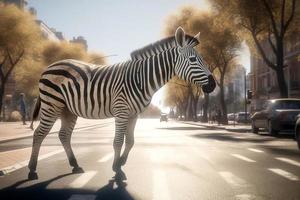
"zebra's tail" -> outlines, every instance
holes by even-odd
[[[35,105],[34,112],[33,110],[32,117],[32,121],[30,127],[33,131],[33,123],[37,118],[39,114],[41,104],[40,97],[38,97],[36,102]]]

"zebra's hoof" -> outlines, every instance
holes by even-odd
[[[38,176],[36,172],[29,172],[28,176],[28,180],[37,180],[38,178]]]
[[[76,174],[83,173],[84,173],[84,170],[80,167],[75,167],[72,169],[72,173]]]

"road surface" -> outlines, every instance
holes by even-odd
[[[72,174],[65,154],[60,144],[57,133],[49,134],[43,143],[42,148],[50,150],[43,154],[38,163],[39,180],[27,181],[27,160],[18,163],[4,175],[0,177],[0,199],[35,199],[76,200],[83,199],[87,200],[102,199],[148,199],[159,200],[206,199],[219,200],[278,199],[293,200],[300,199],[300,152],[297,148],[296,143],[290,136],[284,136],[277,138],[266,135],[257,135],[245,132],[229,132],[217,129],[208,129],[199,125],[174,121],[160,123],[158,119],[139,119],[135,130],[135,143],[124,170],[128,179],[123,186],[117,186],[112,179],[114,175],[111,168],[113,156],[113,150],[112,146],[114,127],[113,120],[101,120],[89,121],[89,125],[75,130],[72,139],[73,148],[80,166],[84,168],[85,174]],[[29,152],[32,140],[31,138],[24,138],[0,144],[0,154],[11,153],[12,157],[17,156],[23,152]],[[80,119],[78,124],[85,124],[86,120]]]

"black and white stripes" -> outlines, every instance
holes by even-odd
[[[201,86],[205,92],[212,92],[215,86],[214,81],[203,60],[193,47],[199,43],[197,38],[186,35],[180,27],[176,32],[176,36],[162,40],[136,51],[131,54],[132,59],[126,62],[107,66],[99,66],[74,60],[63,60],[50,65],[42,75],[39,84],[40,93],[37,106],[41,114],[41,123],[35,131],[32,154],[29,166],[30,170],[29,178],[36,178],[35,169],[39,148],[43,139],[48,133],[53,124],[58,117],[62,118],[63,123],[62,128],[59,134],[61,141],[66,151],[70,164],[74,167],[73,172],[82,172],[82,170],[78,165],[69,143],[77,116],[92,119],[112,117],[116,117],[116,130],[114,144],[115,155],[114,159],[113,170],[117,173],[116,178],[124,179],[124,175],[121,170],[121,165],[125,164],[129,152],[133,145],[134,140],[133,135],[134,128],[138,114],[144,111],[149,104],[154,93],[176,75],[186,80]],[[125,149],[121,156],[121,149],[124,141],[124,137],[126,137]]]

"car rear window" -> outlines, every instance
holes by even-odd
[[[279,101],[275,103],[274,108],[277,109],[300,109],[300,101]]]

